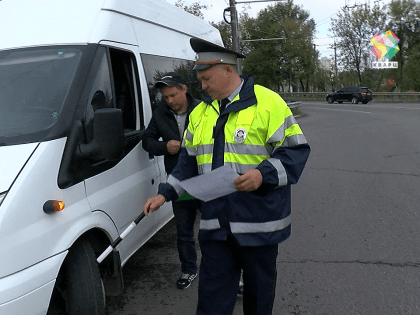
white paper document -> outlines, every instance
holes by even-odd
[[[237,191],[233,182],[240,175],[228,166],[222,166],[208,173],[191,178],[180,182],[181,187],[187,191],[190,195],[198,199],[202,200],[206,202],[215,199],[219,197],[224,196]]]

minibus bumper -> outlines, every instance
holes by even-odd
[[[0,315],[20,314],[45,315],[47,312],[51,296],[60,267],[68,251],[66,251],[13,274],[0,279]]]

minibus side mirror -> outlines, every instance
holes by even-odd
[[[89,144],[80,144],[79,147],[78,158],[104,158],[109,161],[115,161],[121,158],[124,153],[124,133],[122,111],[116,108],[104,108],[98,109],[94,112],[93,130],[94,138]]]

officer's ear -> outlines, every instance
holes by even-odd
[[[226,66],[225,64],[226,71],[230,72],[234,71],[234,69],[232,65],[227,64]]]
[[[228,65],[229,67],[229,72],[233,74],[238,74],[236,65]]]

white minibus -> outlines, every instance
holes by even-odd
[[[0,0],[0,133],[0,315],[34,315],[47,313],[52,295],[63,298],[66,313],[81,315],[104,314],[105,294],[119,294],[123,289],[122,266],[150,238],[174,216],[168,203],[157,212],[144,218],[101,264],[95,260],[130,224],[140,213],[147,198],[156,194],[158,184],[166,179],[162,157],[152,157],[141,148],[142,135],[151,117],[153,108],[159,103],[159,95],[153,88],[154,80],[163,73],[176,70],[194,78],[191,68],[195,56],[189,41],[191,37],[197,37],[222,45],[220,33],[206,22],[162,0]]]

